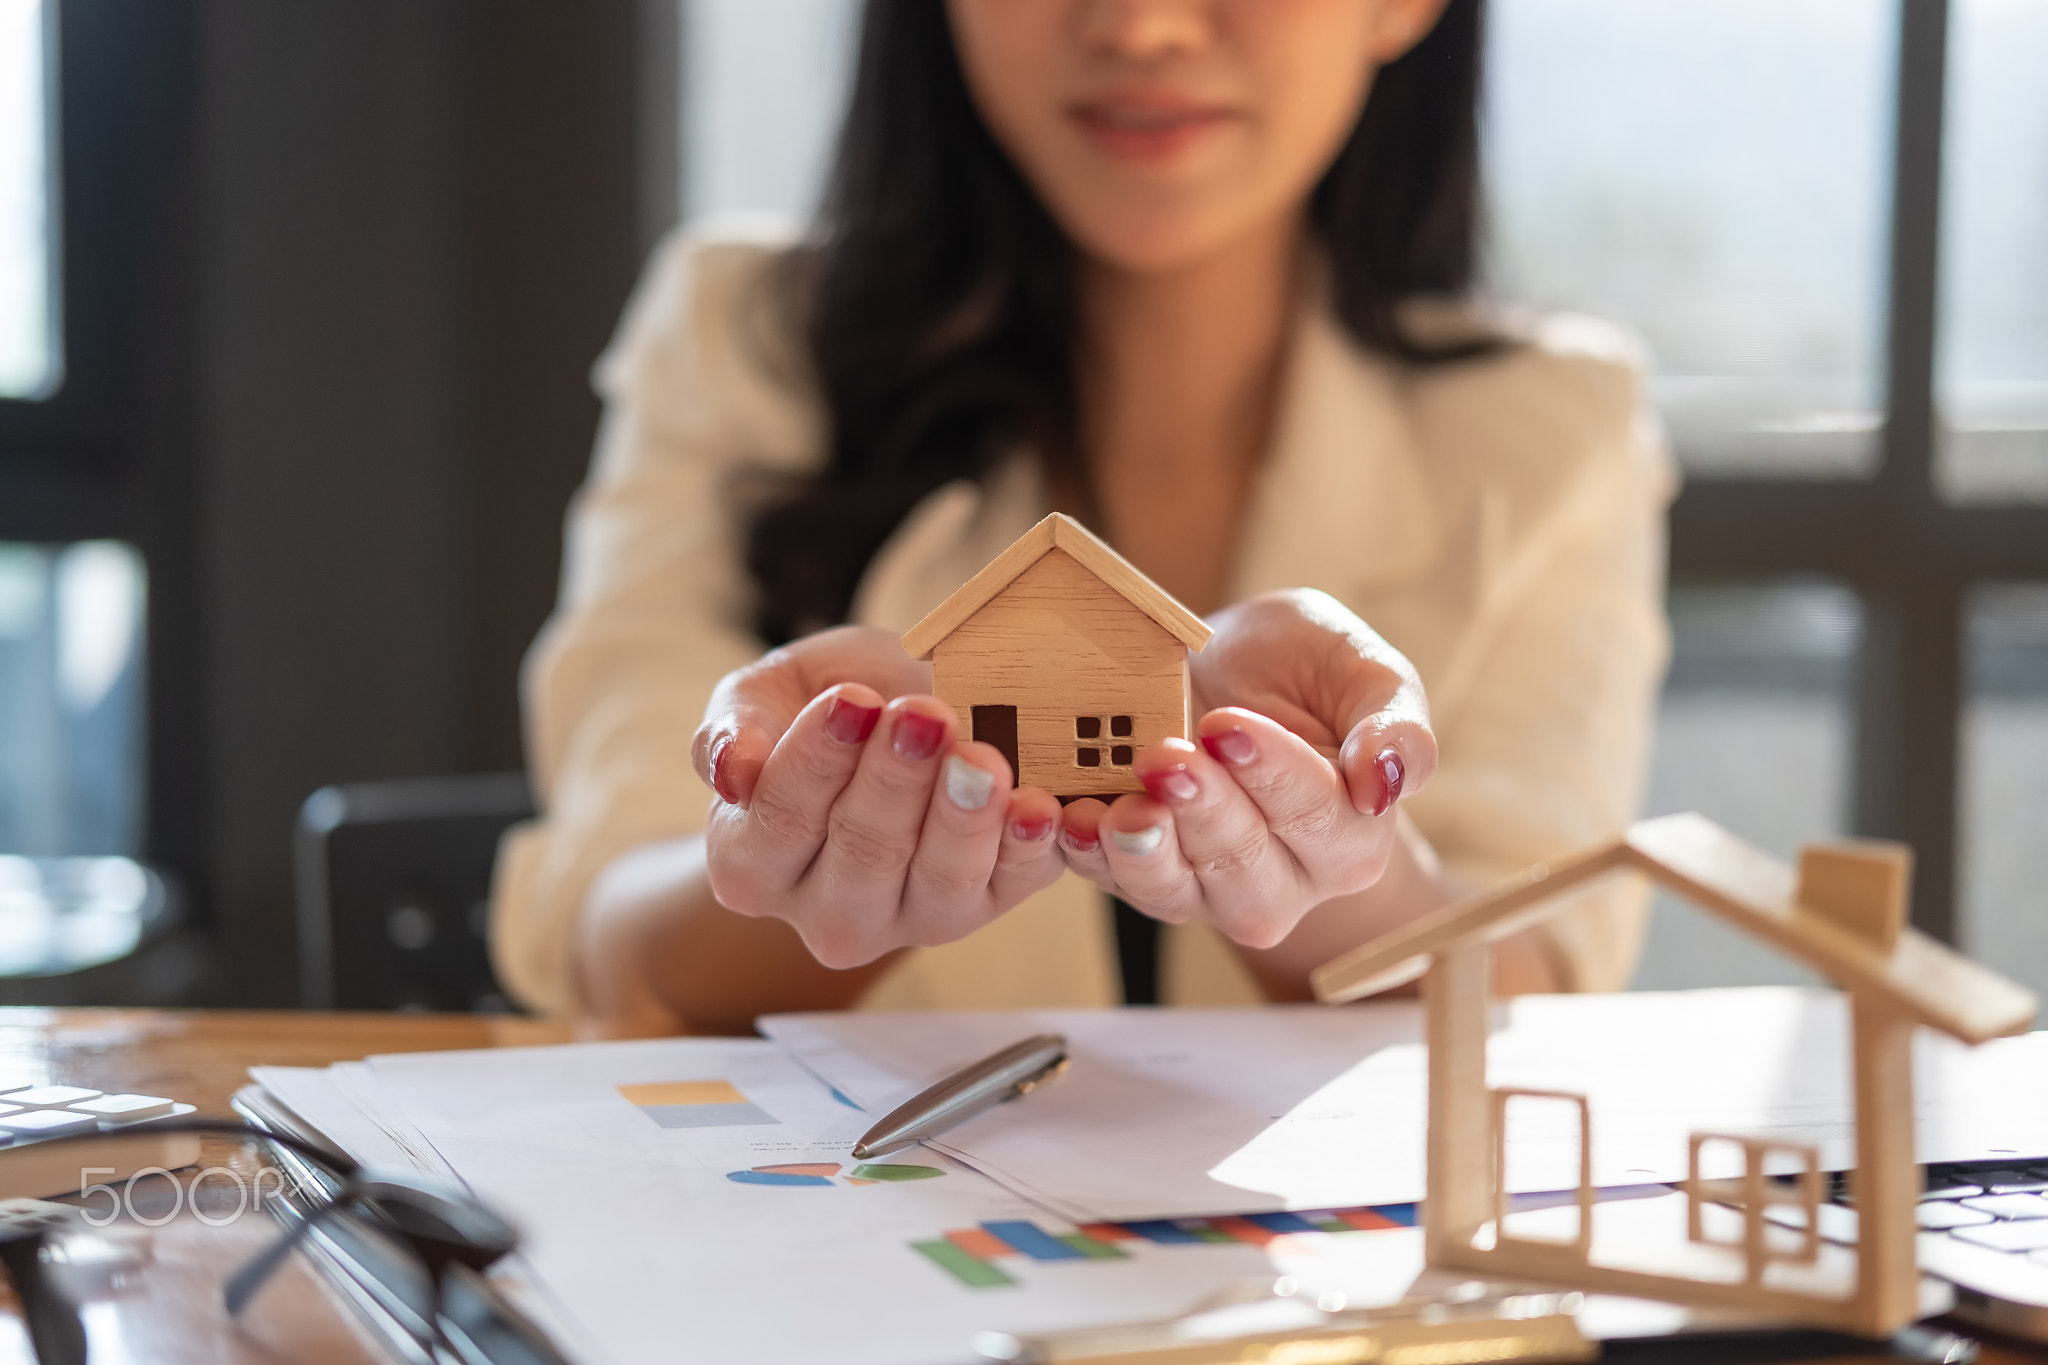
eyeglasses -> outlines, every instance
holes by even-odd
[[[354,1261],[379,1265],[378,1283],[371,1291],[383,1316],[405,1331],[424,1360],[451,1359],[463,1365],[568,1365],[561,1355],[482,1273],[515,1247],[517,1233],[491,1209],[456,1190],[408,1172],[367,1172],[349,1157],[298,1137],[230,1119],[188,1118],[153,1122],[149,1130],[260,1139],[309,1164],[328,1178],[316,1182],[326,1201],[297,1215],[289,1228],[231,1275],[222,1291],[228,1315],[237,1316],[294,1251],[319,1234],[346,1244]],[[37,1365],[86,1365],[86,1337],[77,1305],[51,1281],[48,1248],[67,1220],[55,1214],[16,1217],[0,1228],[0,1263],[15,1286]]]

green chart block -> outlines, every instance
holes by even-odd
[[[1205,1224],[1195,1224],[1184,1223],[1182,1227],[1204,1242],[1225,1244],[1234,1243],[1239,1240],[1229,1233]]]
[[[1097,1240],[1084,1234],[1057,1235],[1057,1240],[1074,1249],[1089,1259],[1128,1259],[1127,1254],[1114,1246]]]
[[[910,1164],[873,1164],[863,1163],[853,1167],[847,1174],[850,1178],[867,1179],[885,1182],[902,1182],[942,1177],[946,1172],[933,1167]]]
[[[999,1268],[966,1252],[948,1240],[911,1242],[912,1247],[969,1288],[1009,1287],[1015,1285],[1015,1280]]]

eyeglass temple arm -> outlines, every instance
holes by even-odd
[[[352,1184],[362,1167],[345,1155],[294,1136],[231,1119],[189,1118],[149,1123],[149,1130],[259,1138],[284,1148],[350,1182],[333,1201],[302,1216],[299,1222],[259,1253],[229,1279],[223,1291],[224,1307],[231,1316],[238,1315],[254,1294],[319,1221],[336,1212],[352,1198]]]
[[[223,1291],[224,1306],[229,1316],[238,1316],[247,1303],[289,1255],[313,1230],[316,1224],[338,1212],[352,1197],[352,1191],[345,1189],[334,1201],[303,1215],[297,1223],[259,1252],[227,1281]]]
[[[24,1234],[0,1239],[0,1258],[20,1300],[34,1360],[40,1365],[87,1365],[87,1341],[83,1325],[75,1306],[56,1293],[45,1274],[40,1255],[47,1229],[39,1228]]]

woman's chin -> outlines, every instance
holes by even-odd
[[[1192,213],[1178,209],[1120,215],[1110,219],[1092,216],[1092,221],[1067,221],[1067,231],[1084,254],[1098,266],[1133,275],[1167,275],[1191,270],[1227,252],[1233,245],[1253,235],[1253,229],[1231,215]]]

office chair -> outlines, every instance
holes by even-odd
[[[507,827],[534,814],[533,797],[522,773],[425,778],[329,786],[314,792],[302,805],[295,840],[295,872],[302,1002],[308,1008],[506,1012],[515,1009],[493,973],[487,953],[488,899],[498,840]]]

